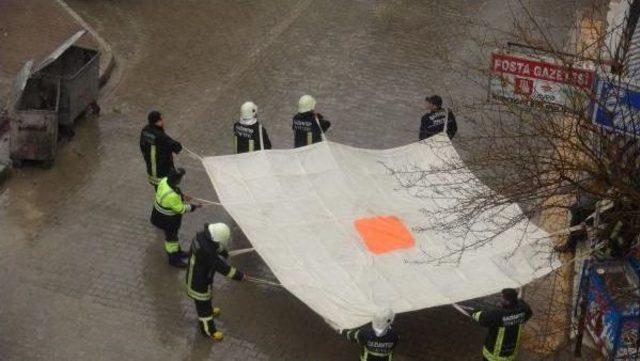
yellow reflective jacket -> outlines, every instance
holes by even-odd
[[[160,213],[167,216],[180,215],[185,213],[191,211],[191,205],[183,201],[181,194],[175,191],[168,183],[168,178],[165,177],[160,180],[156,193],[154,207]]]

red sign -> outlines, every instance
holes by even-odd
[[[592,71],[581,69],[534,60],[527,58],[510,55],[493,53],[491,59],[493,72],[500,73],[512,74],[517,76],[531,78],[571,85],[585,89],[591,89],[594,81],[594,75]]]

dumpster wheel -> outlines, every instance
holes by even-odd
[[[51,158],[53,159],[50,159],[42,160],[40,164],[41,168],[46,169],[50,169],[53,167],[55,159]]]

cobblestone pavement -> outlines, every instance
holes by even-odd
[[[382,0],[327,1],[315,0],[228,1],[122,0],[98,1],[74,0],[70,3],[113,47],[119,66],[102,99],[103,116],[79,121],[75,140],[62,145],[55,167],[46,171],[31,167],[16,170],[0,197],[0,360],[356,360],[357,349],[343,341],[323,320],[285,290],[216,280],[214,296],[223,313],[218,326],[228,335],[222,343],[214,344],[202,339],[197,332],[195,311],[183,288],[184,273],[166,266],[161,236],[148,222],[152,198],[136,142],[147,111],[157,108],[165,113],[169,132],[199,154],[229,154],[233,143],[229,131],[243,100],[254,100],[277,148],[291,147],[290,119],[298,97],[307,92],[317,96],[319,110],[336,123],[328,137],[354,146],[386,148],[415,140],[423,95],[446,89],[456,98],[469,95],[461,79],[450,79],[440,55],[446,51],[453,59],[464,57],[473,46],[452,30],[466,26],[466,18],[455,13],[469,14],[503,27],[511,26],[511,11],[504,0],[450,0],[446,1]],[[447,306],[398,316],[396,325],[402,339],[397,360],[478,360],[483,331]],[[199,197],[215,200],[215,193],[199,163],[182,155],[177,160],[188,172],[182,188]],[[559,26],[572,21],[577,7],[553,0],[537,0],[531,5],[550,25]],[[204,222],[215,220],[233,222],[221,209],[206,208],[186,217],[181,234],[183,247]],[[242,269],[261,277],[273,277],[257,255],[243,255],[232,261]],[[249,245],[239,229],[235,228],[234,248]],[[460,134],[473,132],[473,127],[462,119]]]
[[[0,5],[0,50],[2,54],[0,58],[0,107],[4,104],[16,74],[26,61],[31,60],[37,65],[63,42],[76,32],[82,29],[58,4],[51,0],[1,0]],[[97,44],[90,35],[85,35],[78,41],[78,45],[95,48]]]

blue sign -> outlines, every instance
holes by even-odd
[[[606,79],[598,78],[596,85],[596,98],[592,114],[592,121],[596,124],[615,132],[628,134],[634,136],[640,136],[640,87],[621,81],[614,79]]]

